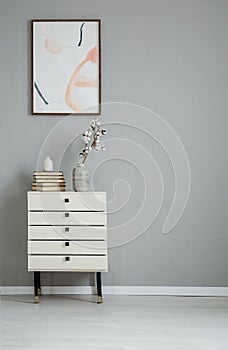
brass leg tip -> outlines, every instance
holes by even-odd
[[[98,304],[101,304],[103,302],[102,297],[103,296],[98,296]]]
[[[41,295],[41,288],[38,288],[38,295]]]
[[[39,297],[37,296],[34,297],[34,302],[35,304],[39,303]]]

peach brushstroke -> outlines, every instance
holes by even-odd
[[[75,87],[96,87],[97,85],[97,81],[95,80],[88,80],[88,78],[82,75],[78,75],[77,79],[74,84]]]
[[[72,92],[74,87],[93,87],[97,86],[97,85],[96,81],[90,80],[83,76],[81,75],[80,77],[79,73],[83,66],[88,62],[97,63],[98,61],[98,56],[97,47],[95,46],[94,48],[89,51],[86,57],[77,67],[74,71],[69,81],[66,89],[65,98],[66,103],[71,109],[72,110],[76,112],[79,111],[79,107],[75,104],[73,100],[73,96]]]
[[[95,46],[94,48],[89,51],[86,57],[86,59],[92,62],[92,63],[96,63],[98,62],[98,58],[97,47]]]
[[[63,47],[57,43],[53,40],[49,38],[46,38],[46,39],[44,43],[45,46],[48,51],[49,52],[53,54],[56,54],[62,51]]]

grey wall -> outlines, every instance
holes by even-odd
[[[109,136],[132,138],[143,145],[158,161],[164,178],[165,192],[163,207],[153,225],[141,236],[128,244],[110,250],[110,272],[104,275],[104,284],[109,285],[155,285],[228,286],[228,264],[227,165],[227,47],[227,20],[228,2],[220,0],[170,0],[113,1],[101,0],[44,0],[1,0],[0,10],[1,62],[0,68],[1,86],[1,157],[0,186],[1,195],[0,210],[1,239],[0,243],[1,261],[1,285],[32,285],[32,274],[26,271],[26,191],[30,189],[32,172],[35,168],[40,148],[47,135],[62,118],[58,117],[33,117],[30,113],[30,34],[29,20],[33,18],[100,18],[102,22],[102,44],[103,102],[120,101],[140,105],[156,111],[173,127],[182,140],[190,162],[192,178],[190,197],[184,214],[174,229],[167,235],[162,234],[162,228],[174,191],[173,173],[167,158],[159,145],[148,137],[142,139],[137,130],[109,125]],[[112,186],[116,179],[123,178],[132,185],[132,197],[129,204],[110,218],[110,225],[115,225],[136,214],[143,188],[140,172],[125,161],[116,159],[98,169],[94,182],[108,192],[109,199],[113,197]],[[92,283],[92,276],[81,274],[45,273],[44,284],[67,285]],[[114,113],[114,105],[102,112],[103,120],[115,121],[115,113],[122,113],[124,121],[131,114],[133,126],[141,112],[135,106],[134,113],[123,105]],[[72,158],[80,149],[77,142],[67,149],[62,165],[69,183],[71,170],[76,160]],[[89,117],[74,117],[75,131],[80,133],[84,126],[83,118],[89,123]],[[151,127],[152,120],[149,114],[142,127],[146,129]],[[126,192],[119,190],[120,203]],[[147,220],[145,211],[138,220]],[[147,171],[148,165],[145,160],[142,172]],[[92,155],[91,165],[97,159]]]

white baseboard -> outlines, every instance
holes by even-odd
[[[189,287],[167,286],[103,286],[103,294],[106,295],[142,295],[175,296],[228,296],[228,287]],[[42,294],[50,295],[51,294],[95,294],[95,288],[90,286],[42,286]],[[33,294],[33,286],[2,286],[0,289],[0,294],[3,295],[30,294]]]

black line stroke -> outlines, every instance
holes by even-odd
[[[34,85],[37,92],[46,105],[48,105],[48,102],[47,101],[42,94],[36,82],[34,82]]]
[[[80,27],[80,38],[77,46],[81,46],[82,40],[82,30],[85,23],[82,23]]]

